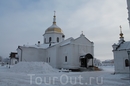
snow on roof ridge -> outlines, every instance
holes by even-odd
[[[60,46],[63,46],[68,44],[72,42],[70,41],[75,39],[72,37],[71,37],[67,39],[63,41],[62,41]]]
[[[125,41],[127,42],[123,42],[122,45],[121,43],[118,49],[116,50],[130,50],[130,41]]]

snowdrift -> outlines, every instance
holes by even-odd
[[[10,72],[21,73],[36,73],[34,74],[39,73],[54,73],[59,72],[57,70],[51,67],[48,63],[42,62],[19,62],[19,63],[10,68]]]

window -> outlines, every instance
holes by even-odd
[[[50,62],[50,56],[49,58],[49,64]]]
[[[48,62],[48,57],[46,60],[47,64]]]
[[[46,38],[44,38],[44,43],[46,43]]]
[[[17,61],[15,61],[15,64],[17,64]]]
[[[65,62],[67,62],[67,56],[65,56]]]
[[[50,63],[50,57],[48,57],[46,62],[49,63]]]
[[[59,37],[57,37],[57,42],[59,42]]]
[[[129,60],[127,58],[125,61],[125,66],[128,67],[129,65]]]
[[[52,37],[49,37],[49,41],[50,43],[52,39],[50,38]]]

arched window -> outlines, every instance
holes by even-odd
[[[50,57],[47,57],[47,61],[45,62],[50,63]]]
[[[48,62],[48,57],[46,60],[47,64]]]
[[[67,62],[67,56],[65,56],[65,62]]]
[[[59,37],[57,37],[57,42],[59,42]]]
[[[49,64],[50,62],[50,56],[49,58]]]
[[[46,43],[46,38],[44,38],[44,43]]]
[[[52,37],[49,37],[49,41],[50,43],[52,39],[50,38]]]
[[[128,67],[129,65],[129,60],[127,58],[125,61],[125,66]]]

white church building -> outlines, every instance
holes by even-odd
[[[130,41],[125,41],[123,35],[122,30],[120,34],[120,39],[118,43],[117,44],[115,43],[112,45],[113,49],[114,60],[115,72],[116,73],[129,73],[129,60],[128,51],[130,51]]]
[[[117,44],[115,43],[112,45],[113,49],[114,61],[115,69],[115,73],[130,73],[130,68],[129,70],[130,66],[130,54],[129,56],[130,48],[130,41],[125,41],[123,35],[122,30],[121,30],[120,35],[120,39],[118,43]],[[130,24],[130,0],[127,0],[127,6],[128,12],[128,16],[129,26]],[[121,27],[119,28],[121,29]]]
[[[87,39],[83,33],[77,38],[75,39],[71,37],[67,39],[65,39],[65,37],[64,33],[63,33],[61,28],[56,25],[56,17],[54,13],[53,23],[50,27],[46,29],[44,35],[43,33],[43,37],[44,43],[40,43],[40,41],[37,42],[39,43],[31,46],[28,45],[18,46],[17,50],[19,61],[34,62],[45,62],[49,63],[52,67],[58,68],[75,69],[79,69],[81,67],[86,67],[93,66],[94,48],[94,43]]]

